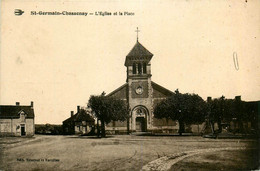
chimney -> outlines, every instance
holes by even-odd
[[[74,111],[71,111],[71,118],[74,114]]]
[[[16,106],[19,106],[20,104],[20,102],[16,102]]]
[[[235,100],[240,101],[241,101],[241,96],[235,96]]]
[[[81,111],[80,110],[80,106],[77,106],[77,112]]]
[[[32,102],[31,100],[31,106],[33,109],[34,104],[33,100]]]
[[[207,97],[207,102],[208,102],[212,101],[212,97],[208,96],[210,97]]]

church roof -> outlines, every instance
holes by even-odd
[[[22,106],[18,105],[20,106],[6,105],[1,105],[0,108],[0,118],[1,118],[5,119],[4,118],[8,119],[15,118],[19,118],[20,116],[20,112],[23,111],[25,112],[26,116],[26,118],[34,118],[34,109],[30,106]]]
[[[132,49],[128,54],[127,57],[138,56],[136,57],[144,56],[148,56],[152,57],[154,55],[146,49],[141,43],[140,44],[138,40],[135,45]]]
[[[175,93],[171,91],[156,83],[152,81],[151,83],[153,90],[153,98],[165,98],[173,95]],[[124,84],[107,95],[108,96],[112,96],[119,99],[127,99],[127,94],[128,88],[127,90],[128,83],[126,83]]]
[[[163,94],[167,97],[167,96],[171,96],[175,93],[171,91],[156,83],[152,81],[152,83],[151,81],[153,89],[158,91],[159,92]],[[155,93],[153,96],[154,97],[156,97]]]
[[[124,84],[110,93],[106,95],[108,97],[113,96],[117,97],[121,99],[126,99],[127,97],[127,93],[126,95],[127,91],[126,93],[127,88],[127,85],[129,84],[126,83]]]
[[[129,61],[133,60],[133,56],[135,61],[137,59],[143,60],[147,60],[150,61],[153,55],[153,54],[146,49],[142,44],[137,41],[133,48],[131,50],[126,57],[125,64],[125,66],[129,64]]]

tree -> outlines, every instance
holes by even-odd
[[[185,124],[198,123],[203,122],[205,118],[206,110],[206,104],[204,100],[199,96],[196,94],[181,94],[177,89],[174,94],[170,97],[164,100],[163,100],[155,107],[154,114],[155,117],[160,119],[165,118],[167,119],[178,120],[179,124],[179,133],[181,136],[184,131],[185,133]]]
[[[88,103],[88,107],[92,108],[91,109],[92,114],[97,117],[97,119],[101,121],[101,136],[104,137],[106,136],[105,131],[105,124],[107,124],[111,122],[112,121],[124,121],[126,120],[128,115],[127,111],[127,107],[124,101],[119,99],[116,99],[112,97],[106,97],[104,91],[100,96],[96,96],[92,95],[89,100]],[[98,137],[99,135],[99,129],[98,131]]]
[[[209,113],[208,115],[212,130],[213,133],[221,133],[222,131],[222,127],[221,122],[223,118],[224,112],[225,97],[223,96],[219,97],[221,98],[216,98],[212,100],[207,102],[209,109]],[[218,129],[216,132],[214,126],[215,121],[218,125]]]

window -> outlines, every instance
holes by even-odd
[[[138,74],[142,74],[142,68],[141,63],[138,63]]]
[[[26,118],[25,113],[24,111],[20,111],[19,115],[20,114],[21,121],[24,122],[25,122],[25,116]]]
[[[136,74],[136,64],[134,62],[133,67],[133,74]]]
[[[143,73],[146,74],[147,72],[146,67],[146,63],[143,63]]]

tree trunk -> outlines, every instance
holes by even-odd
[[[129,117],[127,117],[127,133],[129,136],[130,132],[130,126]]]
[[[181,134],[184,133],[185,129],[185,126],[183,121],[182,120],[178,120],[179,124],[179,135],[183,135]]]
[[[100,133],[99,120],[97,120],[97,137],[100,137]]]
[[[222,131],[221,119],[218,119],[218,123],[217,121],[218,127],[218,133],[221,133]]]
[[[213,134],[215,134],[214,123],[213,121],[210,121],[211,130]]]
[[[106,137],[105,128],[105,124],[104,120],[101,120],[101,136],[102,138]]]

